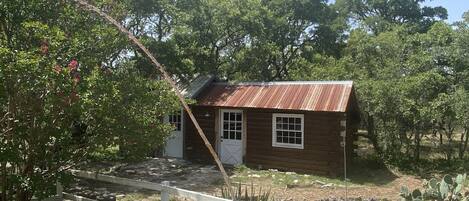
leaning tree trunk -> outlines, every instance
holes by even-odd
[[[207,138],[204,132],[200,126],[193,113],[177,86],[175,81],[171,77],[165,69],[156,59],[151,53],[129,30],[125,28],[118,22],[113,18],[100,10],[96,7],[92,5],[87,3],[86,0],[73,0],[87,10],[93,12],[97,14],[101,17],[108,22],[112,24],[121,32],[126,35],[129,40],[141,50],[148,58],[156,69],[161,73],[164,80],[173,88],[176,95],[195,127],[198,133],[205,145],[215,162],[219,169],[228,188],[231,189],[230,179],[228,175],[225,170],[221,161],[210,142]]]

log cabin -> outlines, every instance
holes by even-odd
[[[184,95],[195,100],[191,108],[202,129],[224,164],[231,165],[245,164],[249,167],[320,174],[334,176],[342,174],[345,160],[348,165],[351,160],[359,122],[359,111],[352,81],[290,81],[268,82],[249,82],[231,83],[215,81],[212,76],[200,76],[182,90]],[[167,117],[165,121],[174,125],[175,129],[166,144],[164,152],[165,156],[183,158],[191,161],[204,162],[214,162],[193,124],[185,113],[181,112]]]

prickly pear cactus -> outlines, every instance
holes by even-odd
[[[420,201],[424,200],[439,201],[469,201],[469,191],[465,192],[464,185],[466,181],[467,175],[465,174],[463,175],[461,174],[454,178],[449,175],[445,175],[440,182],[434,178],[424,182],[424,188],[423,192],[417,189],[411,192],[406,186],[401,187],[400,195],[403,201]]]

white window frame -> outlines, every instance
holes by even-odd
[[[227,140],[236,140],[240,141],[244,140],[244,119],[243,110],[229,109],[221,109],[220,112],[220,139]],[[224,122],[224,118],[223,115],[225,112],[232,113],[241,113],[241,121],[238,123],[241,123],[241,139],[225,139],[223,138],[224,130],[223,126]],[[237,122],[239,121],[234,121]]]
[[[291,148],[300,149],[304,149],[304,115],[302,114],[296,114],[278,113],[273,113],[272,118],[272,146],[274,147]],[[299,144],[281,143],[277,142],[277,137],[276,118],[278,117],[289,118],[293,117],[294,118],[300,118],[301,120],[301,144]],[[294,130],[297,132],[299,131]]]

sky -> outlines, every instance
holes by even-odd
[[[441,6],[447,9],[448,13],[448,17],[447,22],[452,23],[458,21],[460,21],[464,12],[469,11],[469,0],[427,0],[427,1],[423,3],[423,5],[428,6],[433,6],[431,7],[437,6]]]

